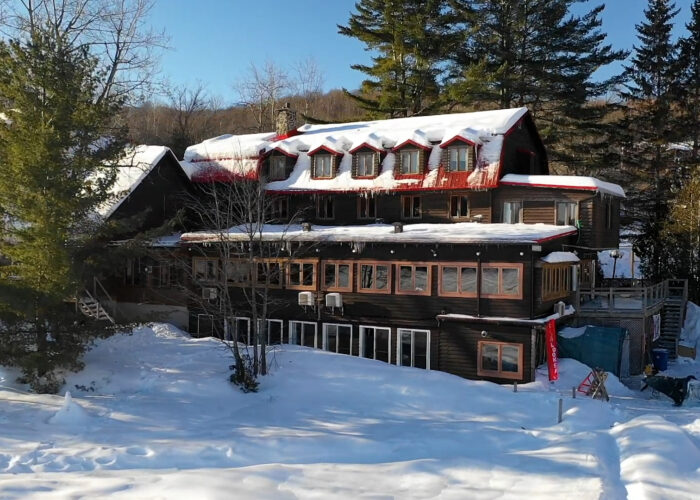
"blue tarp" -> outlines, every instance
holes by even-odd
[[[593,368],[601,368],[618,376],[627,376],[629,371],[629,361],[628,332],[626,328],[589,326],[578,329],[564,329],[558,336],[558,353],[560,358],[573,358]]]

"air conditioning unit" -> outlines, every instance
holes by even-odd
[[[342,294],[338,293],[327,293],[325,299],[325,303],[326,307],[333,308],[339,308],[343,306]]]
[[[311,306],[311,307],[315,306],[315,298],[313,292],[303,291],[305,292],[299,292],[298,297],[298,305],[303,306]]]
[[[202,298],[205,299],[209,300],[213,300],[217,299],[218,295],[218,292],[216,288],[212,287],[203,287],[202,290]]]
[[[566,309],[566,305],[564,302],[560,301],[554,304],[554,312],[560,316],[561,317],[565,316]]]

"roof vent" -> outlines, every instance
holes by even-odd
[[[403,231],[403,223],[401,222],[395,222],[393,223],[394,233],[402,233]]]
[[[302,225],[302,231],[305,232],[310,232],[312,228],[312,224],[309,222],[304,222],[300,225]]]

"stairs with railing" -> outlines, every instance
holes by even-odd
[[[684,319],[688,295],[687,280],[668,280],[667,293],[661,313],[661,319],[660,336],[657,342],[657,346],[668,350],[670,358],[675,359],[677,356],[678,344]]]
[[[87,287],[81,292],[76,301],[76,308],[84,315],[99,321],[107,321],[112,324],[116,324],[115,315],[116,317],[116,308],[115,303],[100,281],[94,276],[92,286],[92,293]],[[105,298],[103,300],[113,304],[113,309],[111,314],[107,311],[99,297]]]

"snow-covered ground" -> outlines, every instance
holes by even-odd
[[[560,360],[561,379],[551,387],[544,368],[537,381],[517,388],[467,380],[443,373],[406,368],[295,346],[278,347],[272,355],[272,375],[263,378],[259,394],[244,394],[227,382],[229,359],[219,343],[210,339],[192,339],[169,325],[155,325],[100,341],[86,356],[86,370],[70,376],[66,385],[72,396],[33,395],[13,382],[17,373],[0,367],[0,499],[156,498],[209,499],[280,498],[432,498],[459,499],[506,498],[649,499],[696,498],[700,487],[700,403],[695,401],[676,408],[669,399],[627,389],[611,376],[607,385],[613,399],[608,404],[579,395],[572,400],[570,390],[588,374],[588,368],[572,360]],[[678,373],[698,373],[698,364],[689,361],[671,366]],[[564,422],[557,424],[558,398],[564,401]]]

